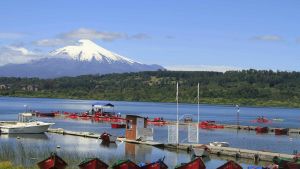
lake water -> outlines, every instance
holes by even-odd
[[[71,153],[75,150],[76,154],[81,154],[71,162],[74,166],[78,160],[91,155],[96,155],[108,163],[116,159],[129,158],[139,162],[144,160],[152,161],[165,156],[167,164],[174,167],[177,163],[189,161],[191,157],[185,152],[181,152],[177,153],[150,147],[138,145],[130,145],[126,147],[126,143],[122,143],[113,148],[101,147],[96,140],[90,139],[52,134],[48,134],[35,138],[32,136],[21,136],[21,139],[17,139],[13,136],[4,135],[0,136],[0,143],[6,147],[18,145],[22,143],[21,149],[32,156],[32,160],[17,158],[15,163],[29,166],[33,165],[36,161],[49,155],[45,152],[56,151],[56,144],[62,147],[58,152],[63,156],[69,156],[67,152]],[[109,101],[83,100],[57,99],[23,98],[0,97],[0,120],[16,120],[17,114],[28,109],[44,112],[56,111],[81,112],[91,109],[91,105],[97,102],[107,103],[109,102],[115,105],[114,111],[119,112],[123,115],[127,114],[131,114],[143,116],[151,118],[158,117],[162,117],[168,120],[176,120],[176,104],[170,103],[127,102]],[[274,133],[258,135],[252,131],[246,131],[226,130],[199,130],[200,143],[208,143],[214,141],[224,141],[229,142],[231,147],[245,148],[249,149],[273,151],[274,152],[291,153],[295,150],[300,151],[300,135],[280,136],[274,136]],[[258,125],[250,121],[259,116],[263,116],[269,119],[280,118],[285,120],[281,122],[274,122],[266,125],[273,127],[280,127],[299,128],[300,124],[300,109],[284,108],[240,107],[240,125]],[[110,125],[106,123],[94,123],[90,121],[53,118],[42,118],[43,121],[54,122],[53,128],[62,128],[74,131],[87,131],[97,133],[101,133],[105,131],[118,136],[124,136],[125,132],[123,129],[111,129]],[[205,120],[214,120],[219,123],[230,124],[236,124],[236,110],[235,106],[211,105],[200,105],[200,121]],[[194,120],[197,120],[197,105],[193,104],[179,104],[179,116],[181,117],[185,114],[192,114]],[[167,126],[162,127],[154,126],[154,138],[156,141],[167,142]],[[207,168],[215,168],[226,161],[219,159],[214,159],[206,162]],[[179,131],[180,142],[187,142],[187,127],[182,126]],[[135,153],[125,153],[127,147],[131,147]],[[35,146],[36,151],[31,148]],[[4,160],[3,155],[0,159]],[[23,105],[27,105],[26,109]]]

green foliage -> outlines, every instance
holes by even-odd
[[[300,72],[277,72],[264,70],[260,71],[251,69],[240,71],[229,71],[224,73],[216,72],[196,72],[174,71],[153,71],[132,73],[101,75],[90,75],[74,77],[65,77],[54,79],[20,78],[10,78],[4,77],[0,78],[0,84],[6,84],[11,88],[4,90],[0,90],[0,95],[5,96],[47,97],[60,98],[90,99],[109,100],[143,101],[164,102],[175,102],[176,82],[179,81],[179,96],[180,102],[196,103],[197,91],[197,84],[200,83],[200,95],[202,103],[225,104],[235,104],[265,106],[281,106],[300,107]],[[37,86],[38,91],[28,91],[21,88],[30,85]]]

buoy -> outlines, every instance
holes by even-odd
[[[56,148],[58,148],[59,150],[60,146],[58,144]]]

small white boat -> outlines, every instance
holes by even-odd
[[[212,142],[208,144],[211,146],[224,147],[229,147],[229,143],[227,142]]]
[[[43,133],[47,131],[50,126],[54,124],[55,123],[47,123],[39,121],[36,121],[34,114],[30,113],[20,113],[19,116],[19,121],[0,122],[0,130],[2,134],[26,134],[30,134]]]

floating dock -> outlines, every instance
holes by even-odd
[[[213,154],[214,154],[218,156],[225,156],[244,159],[251,159],[255,161],[262,161],[271,162],[273,158],[277,156],[277,157],[292,158],[294,157],[294,155],[288,154],[269,152],[252,150],[236,148],[228,147],[221,147],[205,145],[206,146],[210,149],[212,155]],[[204,146],[204,144],[166,144],[158,142],[151,141],[147,141],[127,140],[129,139],[119,137],[116,141],[126,142],[136,144],[140,144],[158,147],[167,149],[172,150],[182,150],[189,151],[193,148]],[[54,133],[66,135],[70,135],[83,137],[90,138],[99,139],[100,134],[97,134],[89,132],[80,132],[70,131],[59,128],[57,129],[49,129],[48,132],[50,133]]]

